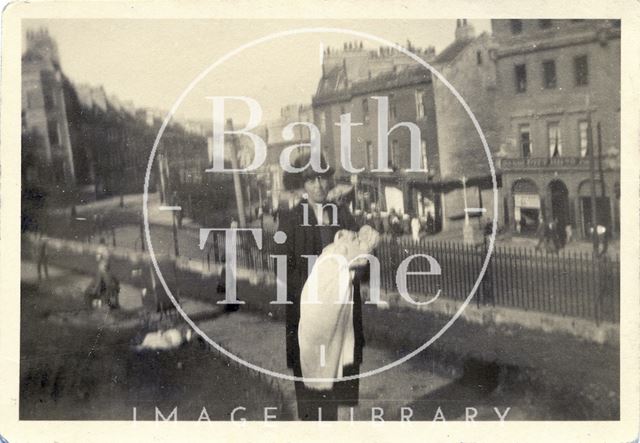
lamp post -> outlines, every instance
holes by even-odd
[[[350,178],[350,181],[353,186],[354,192],[354,213],[358,208],[358,178],[357,174],[352,174]]]
[[[598,247],[596,212],[596,199],[595,176],[595,162],[592,135],[592,123],[591,110],[589,106],[589,97],[587,94],[587,100],[588,132],[587,142],[588,144],[589,161],[590,177],[590,189],[591,197],[590,195],[591,207],[591,233],[592,239],[593,253],[597,255]]]
[[[467,202],[466,183],[466,178],[464,175],[462,178],[463,191],[464,211],[463,239],[465,244],[470,244],[474,243],[473,227],[471,225],[469,221],[468,206]]]
[[[239,151],[238,146],[237,136],[232,135],[231,153],[231,157],[230,159],[233,171],[232,175],[233,175],[234,186],[238,213],[239,227],[243,228],[246,227],[246,222],[244,204],[239,173],[238,172],[238,160],[237,156]],[[226,121],[226,131],[231,132],[233,131],[233,123],[231,118]]]
[[[176,220],[177,216],[178,216],[176,211],[172,211],[172,228],[174,247],[174,252],[176,257],[180,256],[179,255],[178,233],[177,229]],[[171,205],[177,205],[177,195],[175,190],[172,195],[172,200]]]
[[[607,201],[606,196],[603,165],[602,162],[602,139],[601,124],[599,121],[597,124],[598,156],[598,162],[599,178],[601,186],[601,196],[603,203]],[[605,234],[603,240],[603,248],[602,252],[606,254],[608,247],[608,236],[610,228],[610,216],[606,222],[606,229]]]

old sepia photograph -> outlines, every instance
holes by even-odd
[[[106,18],[22,18],[19,85],[21,102],[20,185],[19,295],[19,346],[18,417],[19,421],[242,422],[613,422],[621,421],[621,297],[638,297],[621,291],[621,181],[621,34],[627,31],[620,18],[262,19],[214,18],[131,19]]]

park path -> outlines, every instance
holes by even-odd
[[[180,302],[187,315],[205,318],[196,322],[197,326],[215,342],[234,355],[266,370],[286,375],[291,374],[285,365],[284,327],[282,323],[251,312],[238,311],[228,315],[219,315],[221,310],[217,305],[184,297]],[[371,418],[372,408],[382,408],[385,420],[399,419],[401,408],[421,402],[432,393],[452,384],[452,378],[436,374],[433,367],[421,366],[410,361],[382,373],[362,378],[360,382],[360,402],[353,412],[355,419],[367,420]],[[83,289],[91,282],[91,276],[50,264],[49,269],[50,280],[40,283],[48,285],[48,289],[56,294],[73,298],[81,298]],[[361,373],[369,372],[393,362],[398,358],[392,350],[368,346],[364,350],[364,360]],[[125,283],[121,287],[120,301],[123,311],[133,314],[142,308],[138,288]],[[263,374],[259,378],[279,390],[290,408],[295,409],[295,393],[292,381]],[[22,264],[21,279],[23,283],[36,284],[38,279],[34,262],[23,260]],[[136,317],[113,319],[111,325],[102,323],[101,327],[135,325]],[[341,410],[341,419],[349,419],[350,410]],[[251,370],[232,362],[237,370],[246,371]],[[452,408],[456,417],[465,409]],[[475,395],[469,390],[468,402],[473,402]],[[201,316],[204,311],[212,315]],[[446,399],[445,404],[455,399]],[[464,403],[464,399],[458,398],[460,402]],[[438,399],[429,399],[432,403]]]

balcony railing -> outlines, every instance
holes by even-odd
[[[551,168],[564,168],[568,169],[575,168],[589,168],[589,157],[555,157],[551,158],[547,157],[545,158],[505,158],[501,159],[500,164],[502,169],[528,169]]]

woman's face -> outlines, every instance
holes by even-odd
[[[309,179],[305,181],[304,185],[304,189],[308,196],[308,200],[312,203],[321,204],[325,203],[329,190],[329,179],[324,177],[315,177]]]

